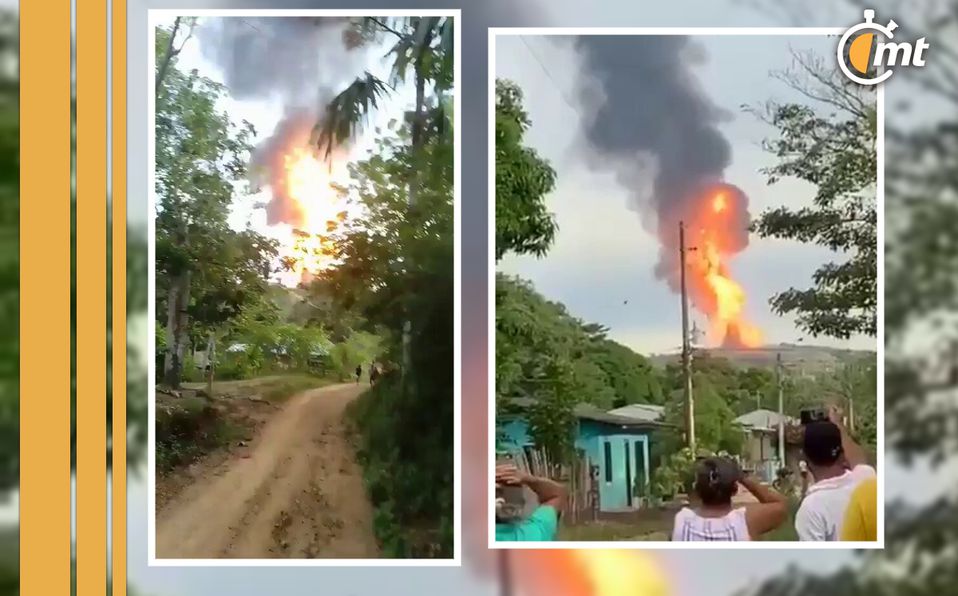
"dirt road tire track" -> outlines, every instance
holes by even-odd
[[[343,420],[346,406],[366,387],[352,383],[316,389],[292,397],[276,415],[268,421],[245,453],[239,451],[186,488],[156,514],[156,558],[375,558],[379,555],[372,527],[373,512],[363,486],[361,469],[355,461],[355,452]]]

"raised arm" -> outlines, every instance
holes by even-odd
[[[539,504],[554,507],[557,511],[561,511],[565,503],[566,491],[562,485],[547,478],[537,477],[522,471],[512,464],[501,464],[496,466],[496,482],[507,485],[525,485],[536,494]]]
[[[866,459],[864,451],[858,443],[854,441],[842,422],[841,412],[836,407],[830,407],[828,413],[829,419],[840,429],[842,446],[845,458],[848,465],[849,469],[854,469],[855,467],[866,463]]]
[[[751,537],[755,539],[764,534],[777,528],[787,519],[788,509],[788,502],[785,496],[772,489],[768,488],[752,478],[745,476],[740,479],[740,483],[758,500],[759,504],[747,505],[746,510],[746,521]]]
[[[524,475],[522,480],[524,484],[530,488],[536,495],[541,506],[542,505],[551,506],[561,512],[564,508],[566,497],[566,490],[564,486],[559,483],[546,478],[538,477],[530,475]]]

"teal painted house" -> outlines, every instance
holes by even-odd
[[[597,482],[599,497],[599,511],[604,512],[618,512],[631,510],[637,507],[637,498],[643,495],[635,489],[649,485],[651,472],[650,452],[653,432],[662,426],[661,418],[663,413],[662,407],[637,404],[606,412],[587,404],[580,404],[574,411],[577,421],[575,448],[583,455],[587,456],[591,465],[597,468]],[[513,452],[533,449],[533,443],[528,433],[528,424],[521,410],[531,405],[530,400],[520,399],[514,402],[518,410],[513,414],[500,416],[497,425],[501,448]]]

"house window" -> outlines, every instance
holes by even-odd
[[[604,457],[605,479],[607,483],[612,483],[612,461],[611,444],[608,442],[604,442]]]

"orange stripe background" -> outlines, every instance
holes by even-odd
[[[126,0],[112,0],[112,61],[112,214],[113,240],[112,287],[113,309],[112,314],[113,336],[112,371],[113,420],[112,501],[112,554],[113,596],[125,596],[127,579],[126,572],[126,91]]]
[[[106,224],[107,216],[107,23],[106,0],[76,0],[76,127],[76,201],[76,401],[77,405],[76,548],[77,596],[104,596],[107,584],[106,498],[107,484],[106,410],[107,250]]]
[[[26,596],[69,595],[71,563],[70,524],[70,305],[70,276],[71,94],[70,83],[71,21],[70,4],[61,0],[25,0],[20,3],[20,556],[20,594]]]

